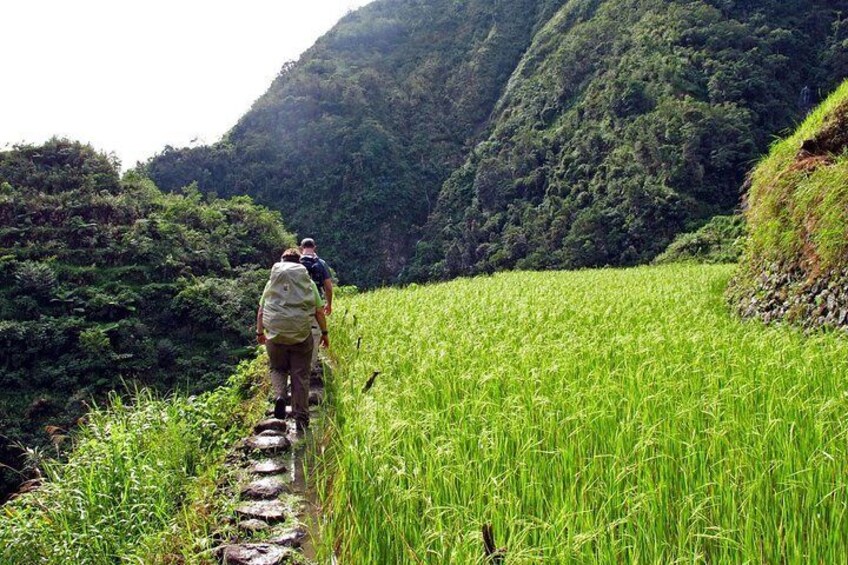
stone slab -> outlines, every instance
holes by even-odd
[[[241,521],[238,525],[239,529],[243,531],[250,532],[255,532],[264,531],[270,529],[268,523],[262,520],[254,519],[248,519],[250,520]]]
[[[268,543],[296,549],[301,547],[307,535],[306,531],[303,527],[299,527],[270,539],[269,538]]]
[[[272,459],[268,459],[263,461],[255,463],[250,469],[251,473],[262,475],[274,475],[288,472],[288,467],[281,461]]]
[[[281,565],[289,562],[289,551],[279,545],[265,544],[245,544],[243,545],[231,545],[224,548],[222,556],[222,561],[224,565]]]
[[[319,389],[315,388],[317,389],[312,389],[309,393],[308,402],[310,406],[314,406],[319,405],[323,402],[324,397],[324,393],[323,389]]]
[[[268,454],[272,454],[284,452],[289,450],[291,446],[291,442],[285,436],[274,436],[270,437],[266,436],[255,436],[246,440],[246,446],[250,449]]]
[[[288,428],[287,421],[275,418],[269,418],[257,424],[254,429],[257,434],[270,430],[274,430],[282,432],[286,432]]]
[[[290,489],[287,484],[277,477],[267,477],[253,481],[244,487],[240,493],[243,498],[255,500],[264,500],[273,499],[285,493],[290,493]]]
[[[262,520],[271,525],[285,521],[286,517],[286,508],[279,500],[273,500],[269,501],[263,501],[249,502],[241,504],[235,510],[236,514],[243,519],[253,519]]]
[[[278,437],[286,435],[287,430],[272,430],[268,429],[270,430],[265,430],[257,434],[258,437]]]

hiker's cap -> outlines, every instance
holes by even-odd
[[[304,238],[301,242],[300,246],[302,247],[300,248],[312,248],[316,247],[316,245],[314,239],[310,238]]]

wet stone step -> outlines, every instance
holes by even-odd
[[[271,459],[265,460],[254,464],[250,469],[250,473],[262,475],[274,475],[288,472],[288,469],[282,461]]]
[[[283,522],[286,518],[286,508],[283,503],[277,500],[270,500],[268,501],[261,501],[244,503],[235,508],[235,512],[240,518],[248,520],[254,519],[263,521],[271,525]]]
[[[246,446],[250,449],[264,453],[271,454],[279,453],[287,451],[291,448],[291,443],[289,439],[284,436],[260,436],[249,438],[246,442]]]
[[[271,430],[285,432],[288,430],[288,423],[284,420],[274,418],[270,418],[263,421],[256,425],[254,429],[255,433],[259,434],[266,431]]]
[[[267,543],[288,547],[295,549],[302,547],[303,542],[307,536],[306,530],[302,527],[298,527],[279,536],[269,539]]]
[[[324,397],[324,393],[323,389],[317,388],[310,391],[308,399],[309,406],[313,406],[320,405],[323,401]]]
[[[257,433],[258,437],[278,437],[286,435],[287,430],[265,430],[258,434]]]
[[[224,565],[279,565],[290,562],[290,552],[286,549],[278,545],[264,544],[246,544],[242,545],[234,545],[226,546],[222,553],[222,561]]]
[[[266,500],[276,498],[282,494],[292,492],[287,484],[277,477],[268,477],[256,480],[247,485],[242,489],[241,494],[243,498],[255,500]]]
[[[254,519],[250,519],[243,521],[239,522],[238,527],[241,531],[252,533],[263,531],[270,529],[270,527],[268,523],[262,520]]]

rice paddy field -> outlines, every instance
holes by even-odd
[[[325,556],[333,550],[342,564],[486,563],[480,528],[491,523],[497,545],[506,547],[505,563],[843,563],[848,561],[848,338],[838,334],[805,334],[787,327],[770,327],[733,318],[722,297],[733,266],[675,266],[554,273],[511,273],[438,285],[379,291],[343,299],[333,317],[335,371],[333,436],[321,491],[329,517],[324,532]],[[376,370],[381,372],[366,393],[363,385]]]

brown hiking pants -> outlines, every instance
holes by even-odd
[[[309,417],[308,404],[310,368],[314,343],[312,335],[302,343],[290,345],[267,342],[266,346],[271,368],[270,377],[276,396],[285,398],[286,392],[287,377],[291,376],[292,415],[297,422],[308,426]]]

